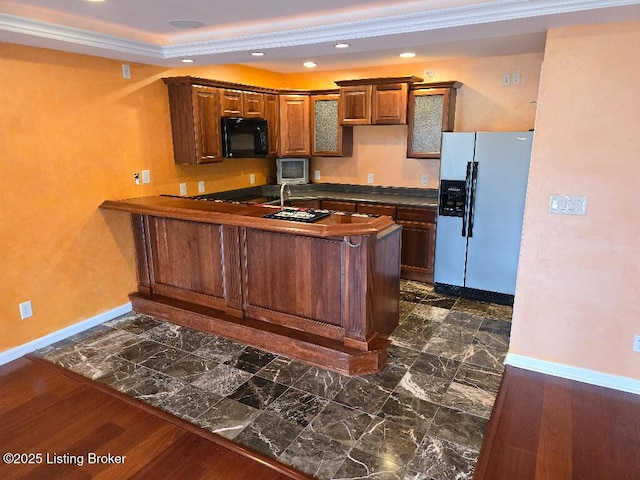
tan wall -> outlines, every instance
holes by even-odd
[[[510,353],[606,373],[640,379],[640,354],[632,352],[633,335],[640,334],[640,303],[638,299],[640,271],[640,224],[637,211],[640,206],[640,168],[637,130],[640,125],[640,99],[635,86],[640,84],[640,22],[551,30],[548,35],[538,109],[519,269]],[[547,213],[550,194],[588,195],[587,216],[551,215]]]
[[[418,63],[373,68],[309,73],[284,76],[289,88],[336,88],[335,80],[415,75],[424,78],[424,70],[432,70],[437,74],[430,81],[459,80],[463,85],[458,91],[455,131],[517,131],[533,129],[536,109],[535,103],[539,81],[542,54],[519,55],[461,60],[444,62]],[[374,173],[374,184],[414,187],[421,187],[421,176],[426,174],[429,178],[428,188],[437,188],[439,175],[439,160],[411,159],[406,158],[407,126],[360,126],[354,128],[354,153],[352,158],[313,158],[311,165],[312,170],[321,170],[321,182],[338,183],[367,184],[367,173]],[[502,75],[507,72],[520,72],[522,82],[516,86],[502,87]]]

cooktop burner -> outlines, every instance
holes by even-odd
[[[331,212],[327,210],[318,210],[308,209],[304,210],[286,209],[266,214],[261,217],[265,218],[295,221],[299,222],[310,223],[314,222],[322,218],[329,216]]]

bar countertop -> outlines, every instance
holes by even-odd
[[[266,214],[280,211],[280,206],[223,201],[203,201],[192,198],[161,195],[156,196],[104,201],[99,208],[138,214],[149,215],[207,223],[213,223],[252,228],[263,230],[317,237],[335,237],[376,234],[388,228],[397,227],[390,217],[378,216],[354,214],[348,215],[332,212],[327,216],[312,223],[304,223],[286,220],[261,218]]]

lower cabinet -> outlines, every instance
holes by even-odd
[[[435,208],[398,207],[396,222],[403,227],[402,234],[401,269],[401,278],[429,282],[433,282],[433,275],[436,216]]]

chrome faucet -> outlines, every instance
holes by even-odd
[[[284,195],[285,187],[287,188],[288,196],[291,197],[291,191],[289,185],[285,182],[283,182],[280,189],[280,202],[281,210],[285,209],[284,208]]]

